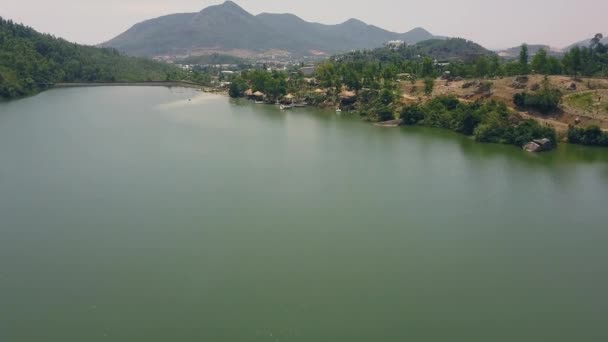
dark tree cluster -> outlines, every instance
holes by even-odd
[[[405,106],[401,112],[400,117],[404,125],[419,125],[449,129],[466,135],[473,136],[477,141],[485,142],[511,144],[521,146],[535,139],[549,138],[553,143],[557,142],[555,129],[540,124],[534,120],[524,120],[513,115],[504,104],[492,101],[483,103],[479,102],[473,103],[463,103],[453,96],[440,96],[420,105]]]
[[[155,81],[178,80],[184,77],[183,72],[179,68],[150,60],[123,56],[114,49],[90,47],[76,44],[48,35],[39,33],[28,27],[0,18],[0,98],[9,99],[33,94],[57,82],[82,82]]]

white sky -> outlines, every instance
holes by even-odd
[[[296,14],[306,20],[330,24],[340,23],[350,18],[356,18],[392,31],[404,32],[418,26],[423,27],[434,34],[467,38],[490,48],[512,47],[523,43],[544,43],[558,47],[563,47],[579,40],[587,38],[598,32],[608,33],[608,0],[419,0],[415,1],[401,0],[236,0],[238,4],[253,14],[264,12]],[[224,2],[218,0],[0,0],[0,16],[29,25],[40,31],[53,34],[79,43],[96,44],[110,39],[126,30],[139,21],[177,12],[196,12],[208,6]]]

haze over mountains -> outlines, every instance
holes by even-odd
[[[417,28],[405,33],[396,33],[353,19],[337,25],[329,25],[307,22],[292,14],[276,14],[264,13],[257,15],[252,15],[230,0],[223,4],[206,8],[197,13],[172,14],[138,23],[122,34],[101,45],[115,48],[130,55],[143,56],[173,55],[212,52],[220,52],[244,55],[269,51],[288,53],[295,55],[306,55],[329,54],[359,49],[376,48],[391,40],[402,40],[410,44],[438,37],[421,28]]]
[[[529,53],[531,56],[537,54],[540,49],[544,49],[549,55],[557,57],[563,56],[567,52],[571,49],[576,46],[583,47],[590,47],[592,37],[590,37],[577,42],[570,45],[566,47],[560,48],[552,47],[548,45],[536,44],[528,44]],[[519,56],[521,50],[521,46],[514,47],[497,51],[498,55],[505,58],[515,58]],[[599,41],[603,44],[608,44],[608,36]]]

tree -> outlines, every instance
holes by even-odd
[[[581,71],[581,67],[582,63],[581,58],[581,50],[579,46],[574,46],[569,52],[564,55],[563,62],[564,66],[569,73],[574,76],[577,76]]]
[[[485,56],[481,56],[476,59],[475,66],[475,74],[480,77],[484,77],[489,75],[490,65],[486,57]]]
[[[434,68],[433,61],[430,57],[425,57],[422,62],[422,66],[421,75],[423,77],[428,77],[432,76],[434,72]]]
[[[549,74],[548,66],[548,62],[547,51],[541,48],[533,58],[531,64],[532,69],[537,73],[542,74]]]
[[[416,105],[408,106],[403,108],[400,114],[400,118],[403,125],[417,125],[420,121],[424,120],[424,113],[420,106]]]
[[[435,80],[431,78],[426,78],[424,81],[424,93],[427,95],[431,95],[433,91],[435,83]]]
[[[242,96],[245,91],[247,87],[247,85],[242,78],[236,78],[231,84],[229,90],[229,96],[233,98],[237,98]]]
[[[591,39],[591,43],[590,48],[594,48],[599,44],[600,44],[602,39],[604,38],[602,33],[598,33]]]
[[[524,43],[521,46],[519,57],[520,70],[520,74],[525,75],[529,73],[528,69],[529,55],[528,49],[528,45]]]

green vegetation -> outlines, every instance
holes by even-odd
[[[104,49],[79,45],[48,35],[39,33],[28,27],[0,18],[0,98],[8,99],[30,95],[46,88],[57,82],[119,82],[182,80],[185,74],[178,68],[165,64],[148,60],[123,56],[113,49]]]
[[[436,81],[439,77],[448,81],[458,77],[479,78],[490,76],[520,75],[539,71],[546,74],[561,73],[569,65],[540,49],[531,61],[526,46],[522,47],[520,57],[517,61],[504,61],[494,54],[476,50],[477,54],[471,53],[472,43],[461,39],[450,39],[442,41],[435,40],[411,46],[389,47],[372,50],[357,51],[334,57],[316,66],[315,84],[303,83],[303,76],[295,71],[269,73],[263,70],[255,70],[247,72],[233,80],[230,91],[232,97],[241,97],[247,89],[264,92],[270,101],[278,99],[287,93],[293,93],[300,98],[305,98],[311,103],[338,106],[346,113],[355,113],[370,121],[388,121],[394,119],[396,112],[404,125],[421,125],[448,129],[474,137],[476,141],[511,144],[521,146],[535,139],[548,138],[555,144],[557,140],[555,130],[532,119],[525,119],[508,110],[507,106],[493,101],[470,103],[462,103],[454,96],[440,96],[424,103],[402,107],[400,99],[400,82],[409,81],[413,83],[418,79],[424,79],[424,92],[431,95]],[[546,113],[558,110],[563,94],[546,80],[537,91],[516,94],[513,100],[517,106]],[[594,51],[596,61],[602,61],[606,54],[600,42],[587,49]],[[481,81],[479,91],[485,94],[492,93],[492,82]],[[453,57],[448,62],[438,62],[434,54],[438,51]],[[572,143],[580,143],[600,140],[588,138],[571,139]],[[312,98],[315,88],[322,88],[323,92]],[[345,89],[356,96],[343,96]]]
[[[589,47],[583,47],[575,46],[565,55],[562,61],[564,72],[571,75],[596,76],[608,76],[608,46],[601,43],[603,36],[602,34],[596,34],[594,38],[591,39]]]
[[[594,92],[581,92],[579,93],[575,93],[568,96],[563,100],[568,104],[573,107],[581,109],[586,111],[590,111],[593,109],[594,99]]]
[[[334,58],[334,63],[338,65],[348,65],[354,63],[362,63],[377,64],[377,69],[386,70],[393,74],[407,73],[419,78],[430,77],[434,78],[448,74],[452,78],[472,78],[525,75],[531,72],[547,75],[561,75],[565,74],[598,77],[608,76],[608,47],[595,39],[590,40],[589,47],[575,47],[564,56],[561,60],[548,54],[546,50],[540,48],[530,62],[527,44],[521,46],[519,59],[515,61],[503,60],[493,53],[474,43],[461,39],[433,40],[425,41],[415,45],[396,48],[382,48],[369,51],[357,51]],[[434,60],[443,61],[435,64]]]
[[[555,111],[558,107],[561,101],[562,96],[562,92],[558,89],[550,86],[547,80],[545,81],[541,89],[534,93],[518,93],[514,95],[513,101],[518,107],[523,108],[537,110],[542,113],[549,113]]]
[[[433,91],[435,84],[435,80],[431,78],[425,78],[424,83],[424,93],[427,95],[431,95]]]
[[[568,142],[575,144],[579,144],[593,146],[608,146],[608,133],[602,131],[600,127],[596,126],[591,126],[586,128],[582,128],[570,126],[568,132]]]
[[[462,103],[454,96],[439,96],[422,105],[405,106],[402,110],[400,116],[404,125],[419,125],[449,129],[467,135],[472,135],[478,141],[482,142],[501,143],[522,146],[534,139],[543,138],[549,138],[554,144],[557,140],[555,130],[548,126],[543,126],[534,120],[524,120],[512,114],[504,104],[491,101],[483,103],[479,102],[470,104]]]
[[[521,47],[519,56],[520,74],[523,75],[527,75],[529,72],[529,64],[528,66],[529,60],[528,48],[527,44],[523,44]]]
[[[278,100],[287,94],[288,86],[287,74],[285,73],[276,71],[272,72],[268,72],[265,70],[255,69],[253,70],[243,71],[240,77],[237,77],[233,79],[229,89],[229,95],[232,97],[241,97],[247,89],[252,89],[253,92],[260,92],[264,93],[269,101],[274,101]],[[292,89],[294,88],[292,84]]]

